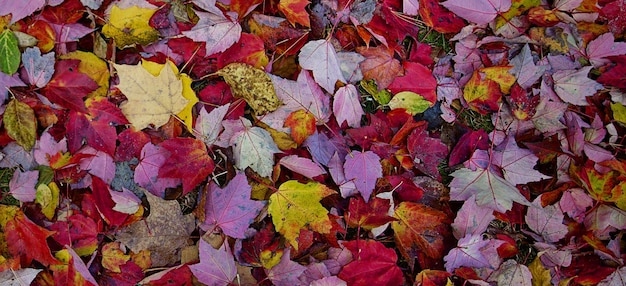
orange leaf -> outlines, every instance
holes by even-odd
[[[306,138],[314,133],[316,129],[316,122],[315,118],[313,114],[304,110],[300,109],[291,113],[285,120],[284,126],[290,128],[290,134],[296,143],[301,144],[306,140]]]
[[[305,8],[309,4],[309,0],[280,0],[278,5],[278,9],[285,15],[287,19],[294,27],[296,23],[300,24],[306,27],[310,27],[310,20],[309,15]]]
[[[399,247],[400,251],[407,260],[413,261],[415,252],[421,252],[432,258],[437,259],[442,258],[445,250],[444,245],[444,234],[448,232],[449,219],[444,212],[432,208],[425,205],[411,202],[401,202],[396,209],[394,216],[398,221],[391,222],[395,235],[395,239]]]
[[[36,224],[26,217],[21,210],[17,210],[14,217],[6,222],[4,229],[8,246],[9,253],[14,257],[20,257],[23,266],[31,264],[32,260],[36,260],[44,265],[55,265],[61,263],[52,256],[51,252],[46,240],[50,236],[55,233]]]

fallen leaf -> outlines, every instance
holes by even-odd
[[[207,285],[212,285],[216,286],[221,285],[229,285],[235,278],[237,274],[237,270],[234,257],[230,248],[227,240],[217,249],[203,239],[200,239],[199,246],[199,250],[200,262],[198,263],[189,265],[189,268],[198,281]]]
[[[366,203],[368,202],[376,184],[378,178],[382,177],[382,166],[380,162],[380,157],[375,153],[371,151],[364,152],[352,152],[346,155],[343,167],[345,172],[345,179],[348,181],[354,181],[354,184]]]
[[[7,105],[2,118],[8,136],[14,140],[27,151],[30,151],[35,145],[37,134],[37,123],[34,110],[30,106],[15,99],[12,99]]]
[[[158,175],[161,178],[168,178],[181,179],[183,186],[183,195],[191,191],[208,177],[213,171],[215,166],[211,157],[207,152],[206,145],[202,141],[191,138],[173,138],[162,142],[159,146],[169,152],[170,156],[166,158],[166,163],[159,168]]]
[[[4,233],[6,240],[12,242],[7,245],[8,252],[13,257],[19,258],[20,262],[29,265],[34,259],[46,266],[59,264],[60,262],[52,256],[48,245],[46,239],[55,233],[36,224],[32,221],[20,210],[17,207],[11,206],[0,205],[0,212],[5,215],[0,220],[0,224],[3,228]]]
[[[370,79],[376,80],[377,85],[379,90],[386,88],[393,83],[397,76],[401,76],[405,73],[400,62],[394,58],[394,51],[384,47],[381,46],[377,47],[367,47],[369,48],[359,47],[356,51],[367,58],[359,64],[365,80]]]
[[[44,87],[50,80],[54,72],[55,54],[54,52],[48,53],[42,56],[39,48],[27,48],[22,55],[22,61],[27,74],[29,83],[36,86],[40,88]]]
[[[394,238],[400,248],[400,251],[407,261],[412,261],[415,257],[417,252],[421,252],[434,259],[439,259],[443,257],[445,249],[444,240],[450,221],[445,213],[422,204],[410,202],[401,202],[396,208],[394,212],[394,217],[398,220],[392,222],[391,226],[394,231]],[[413,263],[409,262],[410,266]]]
[[[301,157],[296,156],[298,155],[291,155],[284,157],[279,160],[279,164],[295,172],[303,175],[310,178],[313,178],[320,175],[326,174],[326,171],[312,160],[307,158]]]
[[[121,8],[117,5],[113,5],[106,24],[102,27],[102,33],[106,36],[114,39],[117,46],[121,48],[125,48],[136,44],[147,45],[157,40],[160,37],[158,31],[149,25],[149,21],[156,11],[156,7],[153,9],[134,6],[126,8]]]
[[[514,260],[507,260],[494,272],[489,276],[489,281],[495,282],[499,285],[532,285],[532,275],[530,271],[527,266],[518,263]]]
[[[205,219],[201,226],[201,228],[210,233],[216,232],[218,228],[225,234],[231,237],[243,239],[246,238],[246,232],[251,224],[264,206],[266,202],[252,200],[250,199],[252,187],[248,184],[245,173],[239,173],[223,188],[218,187],[213,181],[209,183],[206,202],[204,206],[205,215]]]
[[[241,35],[242,29],[239,23],[238,24],[237,14],[231,12],[224,15],[219,9],[215,8],[218,11],[210,11],[209,13],[196,11],[195,12],[199,19],[198,23],[189,31],[183,31],[182,34],[196,42],[204,42],[206,46],[206,55],[212,55],[224,51],[238,41]]]
[[[301,144],[306,140],[306,138],[314,133],[316,129],[316,122],[315,117],[311,113],[301,109],[291,113],[285,120],[284,126],[289,127],[291,132],[291,136],[296,143]]]
[[[299,24],[305,27],[310,27],[310,21],[309,14],[305,8],[311,3],[307,0],[281,0],[278,4],[278,9],[285,15],[287,19],[292,25]]]
[[[370,284],[389,285],[403,285],[403,279],[402,272],[397,265],[397,256],[394,250],[387,248],[380,242],[373,240],[355,240],[344,242],[343,246],[351,252],[354,260],[344,266],[337,276],[351,285],[366,285]]]
[[[349,84],[338,89],[334,97],[333,104],[333,111],[339,124],[343,124],[344,121],[351,127],[361,127],[361,117],[365,114],[359,100],[359,94],[355,86],[351,84]]]
[[[151,124],[158,128],[165,124],[169,121],[170,115],[175,115],[182,111],[189,102],[182,96],[183,88],[182,80],[176,74],[171,64],[167,62],[156,76],[151,73],[142,65],[114,65],[120,78],[120,82],[117,87],[125,94],[128,100],[120,105],[121,110],[135,128],[139,130],[146,128]]]
[[[271,79],[266,73],[261,70],[244,63],[232,63],[219,70],[216,74],[222,76],[231,88],[232,91],[235,96],[243,98],[252,108],[257,116],[261,116],[268,112],[274,111],[282,105],[281,100],[277,98]]]
[[[481,25],[487,24],[495,19],[498,14],[499,13],[508,11],[511,6],[511,0],[472,0],[468,1],[458,0],[449,0],[440,4],[447,8],[458,16],[475,23]]]
[[[248,119],[241,119],[244,123],[245,129],[234,134],[230,141],[233,147],[235,161],[238,169],[243,170],[249,167],[263,177],[269,177],[273,172],[274,154],[281,152],[276,145],[269,132],[259,127],[253,126],[252,127]]]
[[[565,237],[569,231],[567,226],[564,223],[564,216],[559,204],[544,206],[542,206],[540,196],[533,202],[533,206],[529,207],[525,218],[526,222],[531,230],[540,235],[548,242],[556,242]]]
[[[180,260],[180,252],[182,248],[188,245],[187,240],[195,227],[195,220],[193,215],[183,215],[177,201],[166,201],[153,195],[148,192],[144,192],[150,207],[150,213],[144,221],[139,221],[119,230],[115,235],[115,238],[131,249],[135,253],[149,249],[153,267],[157,267],[164,266],[176,263]]]
[[[277,231],[282,234],[295,249],[298,249],[298,237],[302,228],[307,228],[320,233],[329,233],[331,229],[331,224],[328,215],[328,210],[319,203],[321,199],[336,192],[322,184],[314,182],[304,184],[291,180],[281,184],[277,192],[276,192],[269,197],[268,210]]]
[[[323,88],[329,93],[334,93],[336,83],[339,82],[346,83],[346,81],[343,77],[335,49],[329,41],[321,39],[322,40],[311,41],[305,44],[300,50],[298,57],[300,65],[303,69],[311,70],[316,81]]]
[[[555,72],[552,76],[554,83],[554,90],[559,97],[565,102],[571,104],[584,106],[588,105],[586,97],[594,95],[599,90],[603,88],[603,86],[594,80],[590,79],[587,75],[593,67],[588,66],[577,70],[564,70]]]

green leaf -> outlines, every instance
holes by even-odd
[[[36,132],[37,127],[35,114],[32,108],[26,104],[14,99],[8,103],[3,116],[4,125],[8,135],[27,151],[30,151],[33,147],[35,143],[37,135]]]
[[[15,73],[19,67],[21,57],[20,54],[17,37],[14,35],[12,31],[7,29],[0,34],[0,71],[6,74],[10,75]]]
[[[406,110],[406,112],[412,115],[421,114],[431,106],[431,102],[425,99],[420,95],[416,93],[408,91],[404,91],[398,93],[389,101],[388,106],[392,109],[402,108]]]

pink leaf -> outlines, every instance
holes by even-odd
[[[380,157],[375,153],[371,151],[364,152],[353,152],[347,155],[344,165],[346,180],[353,180],[356,187],[366,202],[368,202],[371,194],[373,192],[377,179],[382,176],[382,167],[380,161]]]
[[[457,247],[452,249],[444,258],[446,270],[451,273],[455,269],[463,266],[468,267],[473,267],[478,268],[490,266],[490,264],[486,257],[483,255],[482,250],[484,248],[489,244],[489,240],[483,240],[481,235],[473,235],[469,234],[459,240]]]
[[[539,196],[533,203],[533,206],[529,208],[525,217],[526,222],[531,230],[540,235],[548,242],[556,242],[565,237],[568,232],[568,227],[563,224],[564,215],[559,206],[560,205],[550,205],[543,207],[541,205],[541,200]]]
[[[622,230],[626,229],[626,212],[613,206],[611,206],[604,204],[600,204],[599,206],[586,216],[584,223],[585,227],[589,230],[593,230],[595,235],[602,239],[603,235],[608,237],[608,232],[615,230],[615,229]]]
[[[514,202],[529,206],[530,204],[525,197],[520,194],[516,187],[491,171],[477,168],[475,171],[465,168],[461,168],[450,175],[454,177],[450,185],[450,192],[451,200],[464,201],[475,195],[477,205],[487,207],[493,210],[503,213],[511,209]]]
[[[535,65],[531,50],[527,43],[522,49],[519,54],[512,59],[510,63],[513,67],[509,72],[517,78],[517,82],[522,88],[526,89],[531,87],[543,74],[546,68],[545,66],[539,66]]]
[[[347,283],[339,278],[335,276],[330,276],[311,282],[310,286],[347,286]]]
[[[458,239],[462,238],[468,235],[480,235],[486,230],[490,223],[495,217],[492,211],[487,209],[481,208],[477,205],[474,197],[472,196],[466,201],[458,212],[452,226],[454,236]]]
[[[270,269],[266,271],[267,276],[274,285],[279,286],[286,286],[299,285],[300,283],[299,278],[307,268],[291,260],[290,253],[291,248],[284,249],[284,250],[279,263]]]
[[[538,131],[548,133],[567,128],[561,123],[561,119],[567,109],[568,105],[564,103],[560,102],[549,101],[547,98],[543,98],[537,107],[534,115],[531,120]]]
[[[182,32],[187,37],[197,42],[206,42],[206,55],[212,55],[224,51],[238,41],[241,35],[242,29],[237,20],[237,14],[232,12],[228,14],[232,19],[225,17],[222,13],[218,14],[201,12],[195,11],[200,20],[191,30]]]
[[[211,231],[218,227],[227,235],[236,238],[246,238],[245,232],[263,207],[265,203],[258,201],[250,200],[251,188],[244,173],[239,173],[223,188],[219,188],[213,181],[209,185],[205,209],[205,221],[201,226],[204,231]]]
[[[9,187],[10,193],[14,198],[22,202],[31,202],[35,200],[36,196],[36,191],[35,187],[38,180],[39,175],[39,171],[27,171],[23,172],[18,169],[13,174],[13,176],[9,183]]]
[[[625,285],[626,283],[626,266],[621,266],[623,267],[620,267],[615,271],[599,283],[598,286],[604,286]]]
[[[229,283],[233,281],[237,274],[237,269],[235,264],[234,257],[226,239],[219,249],[215,249],[208,243],[201,238],[199,245],[199,249],[200,263],[189,265],[190,269],[199,282],[209,285],[229,285]]]
[[[449,0],[440,4],[445,7],[462,18],[480,25],[484,25],[494,20],[498,13],[508,11],[511,6],[511,0]]]
[[[0,73],[0,99],[3,103],[7,98],[8,93],[10,87],[20,86],[24,86],[26,85],[19,77],[19,73],[16,73],[11,76],[8,75],[3,73]]]
[[[38,164],[43,165],[49,166],[49,157],[54,155],[58,153],[63,153],[67,152],[67,140],[64,136],[58,143],[47,131],[42,134],[40,139],[36,143],[33,154],[35,160]]]
[[[181,183],[181,179],[165,178],[159,178],[158,176],[159,170],[169,156],[169,152],[163,148],[156,146],[151,143],[146,143],[141,152],[140,162],[135,169],[134,176],[135,182],[140,186],[147,189],[151,193],[159,197],[163,197],[165,193],[165,189],[168,188],[175,187]]]
[[[298,157],[297,155],[292,155],[281,158],[279,164],[295,172],[303,175],[307,177],[311,178],[327,173],[321,167],[310,159],[302,157]]]
[[[504,177],[509,182],[514,185],[521,184],[526,184],[530,182],[536,182],[541,180],[551,178],[534,169],[537,163],[538,159],[530,150],[519,148],[514,137],[508,135],[504,142],[497,147],[494,153],[492,160],[495,165],[499,166],[503,169]]]
[[[584,106],[588,105],[585,97],[594,95],[599,90],[604,89],[603,85],[591,79],[587,76],[592,67],[588,66],[577,70],[564,70],[555,72],[552,76],[554,83],[554,90],[559,97],[564,101],[571,104]]]
[[[94,155],[85,158],[80,161],[80,168],[83,170],[87,170],[91,174],[100,178],[108,184],[110,184],[115,176],[116,166],[112,157],[103,151],[99,151],[88,146],[77,152],[80,154],[85,154]]]
[[[123,187],[121,192],[119,191],[111,190],[110,194],[112,199],[115,203],[113,210],[123,213],[132,214],[136,213],[139,208],[139,205],[141,205],[141,200],[132,192]]]
[[[580,223],[584,220],[586,210],[593,205],[593,199],[582,189],[578,188],[574,188],[564,192],[559,203],[560,206],[563,212],[567,213],[569,217],[575,220]]]
[[[313,72],[313,76],[320,86],[330,93],[334,93],[336,81],[346,83],[340,68],[340,65],[333,45],[329,41],[323,40],[310,41],[301,48],[298,58],[300,65],[303,69],[310,70]]]
[[[359,95],[357,90],[355,86],[351,84],[345,86],[338,89],[334,97],[333,106],[333,111],[337,120],[340,125],[345,121],[348,125],[348,126],[356,128],[361,126],[361,117],[364,113],[359,100]]]
[[[32,14],[36,11],[40,9],[46,4],[46,0],[32,0],[16,1],[2,0],[0,3],[0,16],[11,14],[12,16],[10,24],[12,24]]]
[[[605,64],[611,61],[605,58],[613,56],[623,55],[626,54],[626,43],[622,42],[615,42],[613,33],[606,33],[599,36],[588,44],[586,50],[586,54],[590,61],[594,67],[599,67]]]

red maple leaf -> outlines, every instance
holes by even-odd
[[[352,253],[354,260],[343,267],[338,277],[345,281],[350,285],[403,285],[403,280],[402,272],[396,264],[397,260],[397,256],[394,250],[387,248],[380,242],[373,240],[356,240],[343,243],[343,246]]]
[[[180,178],[183,183],[183,193],[187,193],[204,180],[214,171],[214,163],[211,157],[208,155],[206,145],[202,141],[191,138],[173,138],[163,142],[159,145],[170,152],[170,156],[159,171],[159,177],[166,178]]]
[[[72,152],[76,152],[82,147],[84,142],[95,149],[102,151],[114,157],[116,146],[117,134],[115,126],[129,123],[119,108],[111,103],[105,98],[87,100],[88,113],[84,113],[71,111],[66,125],[69,149]]]
[[[98,84],[86,75],[78,71],[79,60],[58,60],[55,65],[55,72],[52,78],[49,82],[46,87],[42,89],[42,93],[51,101],[73,111],[88,113],[88,111],[83,100],[85,96],[98,88]]]

